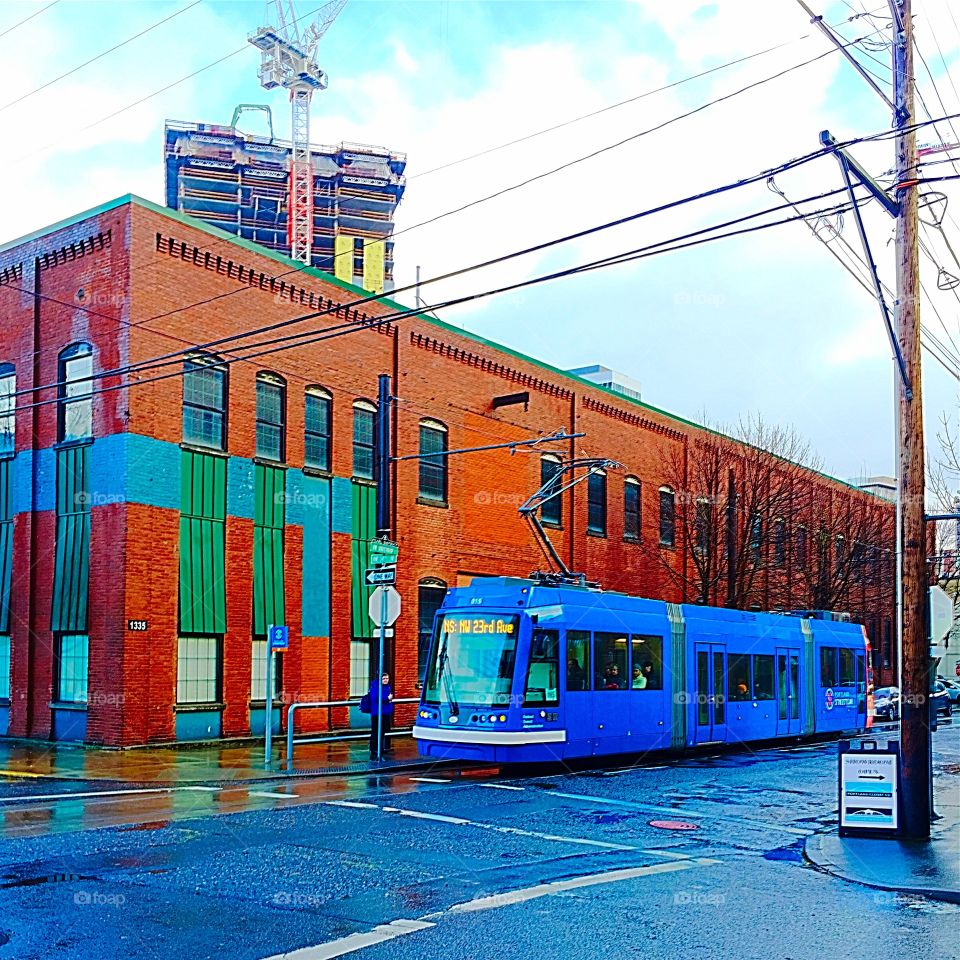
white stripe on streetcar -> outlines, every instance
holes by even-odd
[[[395,939],[399,937],[434,927],[436,923],[410,919],[400,919],[387,924],[379,925],[369,932],[353,934],[337,940],[311,947],[306,947],[280,954],[273,955],[264,960],[331,960],[349,953]]]

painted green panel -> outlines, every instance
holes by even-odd
[[[354,483],[353,488],[352,518],[351,583],[351,611],[352,635],[356,638],[372,638],[374,628],[367,611],[369,597],[373,588],[366,586],[364,582],[365,571],[369,565],[369,552],[370,542],[376,537],[376,491],[374,487],[364,484]]]
[[[180,546],[180,628],[183,633],[222,634],[226,630],[225,543],[226,463],[222,458],[185,449],[182,460]]]
[[[254,528],[254,635],[265,635],[269,625],[285,623],[283,548],[285,470],[264,464],[255,464]]]
[[[13,516],[13,458],[0,461],[0,522],[12,520]]]
[[[57,451],[57,490],[56,547],[51,622],[51,630],[63,632],[87,632],[87,618],[89,570],[90,501],[88,486],[89,468],[89,445],[63,448]]]

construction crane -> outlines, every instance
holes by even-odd
[[[318,10],[315,18],[301,31],[292,0],[267,2],[267,18],[273,10],[279,26],[263,26],[247,39],[262,52],[259,78],[263,87],[270,90],[280,87],[289,91],[291,106],[291,154],[287,229],[291,258],[309,265],[311,261],[314,192],[310,145],[310,108],[314,91],[326,89],[328,82],[327,74],[318,66],[316,55],[318,42],[344,7],[346,0],[331,0]]]

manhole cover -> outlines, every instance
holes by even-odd
[[[653,820],[648,822],[650,826],[661,829],[674,830],[693,830],[698,829],[698,825],[689,822],[674,820]]]

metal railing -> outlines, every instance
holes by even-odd
[[[294,738],[296,711],[310,709],[327,709],[341,707],[358,707],[361,699],[349,699],[336,701],[296,702],[291,704],[287,713],[287,725],[285,765],[287,770],[292,770],[295,746],[307,744],[337,742],[351,740],[363,740],[369,738],[369,732],[345,732],[316,737]],[[391,702],[395,705],[420,703],[420,697],[413,698],[396,698]],[[389,731],[385,736],[402,736],[412,733],[412,727]]]

